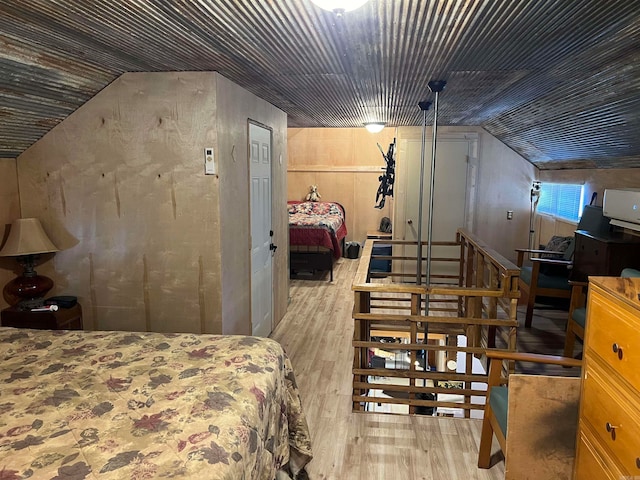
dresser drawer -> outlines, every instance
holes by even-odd
[[[624,469],[640,477],[640,420],[636,414],[640,409],[635,400],[618,390],[610,375],[592,362],[587,362],[583,383],[583,392],[581,410],[581,421],[590,425],[599,443],[606,445],[613,455]]]
[[[637,340],[640,330],[640,323],[631,310],[627,310],[623,306],[606,301],[598,289],[592,288],[589,292],[589,296],[587,308],[588,316],[586,335],[586,344],[621,376],[633,386],[636,390],[640,390],[640,346]]]
[[[593,438],[591,432],[581,424],[574,474],[574,480],[591,480],[595,479],[602,480],[618,480],[622,479],[626,476],[619,471],[614,461],[605,455],[596,447],[597,443]]]

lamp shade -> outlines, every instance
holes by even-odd
[[[37,218],[25,218],[15,220],[12,224],[9,235],[5,244],[0,252],[0,256],[18,256],[33,255],[60,251],[51,241],[46,234],[40,222]]]

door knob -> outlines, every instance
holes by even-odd
[[[412,223],[412,219],[408,219],[407,222],[409,225],[412,225],[413,221]]]

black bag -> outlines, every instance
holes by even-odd
[[[346,250],[346,257],[350,259],[355,259],[359,258],[360,250],[360,244],[357,242],[347,242],[345,250]]]
[[[392,225],[390,219],[387,217],[383,217],[380,224],[379,231],[381,232],[388,233],[392,233]]]
[[[415,406],[415,413],[419,415],[426,415],[430,416],[434,415],[435,411],[435,407],[431,406]],[[432,393],[416,393],[416,398],[420,400],[424,400],[435,401],[437,397]]]

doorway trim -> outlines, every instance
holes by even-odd
[[[252,160],[251,127],[254,126],[265,130],[269,132],[269,209],[270,221],[269,230],[273,233],[273,174],[274,167],[273,142],[274,136],[273,127],[264,124],[249,118],[247,122],[247,149],[248,177],[249,187],[248,192],[249,216],[248,220],[249,224],[249,231],[248,248],[250,255],[250,282],[251,302],[250,306],[251,328],[251,334],[255,336],[258,332],[254,330],[256,324],[254,304],[258,299],[254,298],[258,292],[253,291],[256,281],[254,273],[253,239],[254,233],[252,224],[253,206],[253,190],[251,185],[252,179]],[[274,264],[272,252],[266,252],[270,260],[270,275],[268,292],[270,307],[269,317],[270,321],[268,336],[274,328],[274,301],[275,297],[274,292],[275,281],[274,274]],[[274,235],[271,235],[269,241],[271,243]]]

